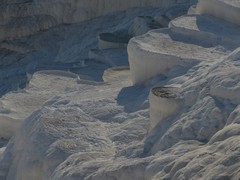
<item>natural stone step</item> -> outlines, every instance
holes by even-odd
[[[201,14],[205,14],[212,15],[216,17],[221,18],[232,23],[237,24],[235,25],[240,25],[240,18],[239,20],[240,14],[240,1],[238,0],[199,0],[199,2],[197,6],[197,13]]]
[[[186,15],[175,19],[170,22],[169,25],[170,29],[175,33],[181,34],[196,40],[201,41],[206,43],[204,44],[219,44],[232,45],[237,48],[240,44],[240,27],[231,23],[229,23],[220,19],[216,18],[212,16],[208,16],[204,15],[205,16],[197,15]]]
[[[110,83],[114,83],[120,85],[118,84],[129,82],[130,85],[130,81],[131,83],[129,76],[130,78],[130,71],[128,66],[118,66],[120,67],[116,67],[110,68],[104,71],[103,78],[104,82]]]
[[[194,41],[189,40],[189,42],[183,42],[181,38],[176,34],[175,34],[168,29],[160,29],[151,31],[144,35],[132,38],[129,43],[128,48],[129,62],[132,76],[133,84],[140,84],[145,82],[149,79],[159,74],[163,74],[167,72],[175,66],[186,67],[190,67],[198,62],[203,61],[211,61],[214,59],[220,59],[227,55],[226,49],[222,49],[214,46],[210,47],[206,47],[199,45]]]

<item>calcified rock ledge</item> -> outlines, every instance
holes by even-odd
[[[150,118],[150,128],[152,129],[157,126],[156,125],[160,124],[162,120],[172,115],[184,106],[184,100],[179,94],[179,89],[175,87],[155,87],[150,90],[149,100]]]
[[[32,1],[34,0],[20,2],[16,1],[2,0],[0,7],[0,40],[7,39],[13,39],[21,37],[35,34],[37,32],[48,29],[57,25],[65,23],[68,24],[80,22],[95,18],[113,12],[125,10],[129,8],[138,7],[170,7],[176,4],[183,4],[188,1],[179,2],[175,2],[175,0],[163,0],[159,1],[153,0],[133,0],[129,1],[125,0],[118,1],[120,0],[82,0],[78,1],[74,0],[47,0],[49,1],[42,0]]]
[[[198,5],[196,11],[201,14],[206,14],[215,16],[230,22],[235,24],[240,25],[240,21],[238,17],[240,16],[239,8],[240,8],[238,0],[201,0]]]
[[[173,1],[176,6],[172,9],[159,9],[153,8],[141,9],[137,8],[97,18],[91,21],[69,25],[61,25],[25,38],[1,41],[0,68],[1,92],[0,105],[0,180],[51,179],[61,180],[69,179],[121,180],[197,179],[239,179],[240,175],[240,135],[239,131],[240,115],[240,50],[238,37],[239,25],[227,21],[216,13],[210,16],[205,13],[177,16],[187,13],[191,3],[186,6],[187,0]],[[113,33],[116,32],[126,32],[132,35],[141,34],[131,39],[127,47],[98,49],[98,38],[100,33]],[[169,28],[151,30],[145,34],[150,19],[165,25],[170,19]],[[208,4],[211,8],[214,2],[219,3],[226,2],[220,7],[227,12],[227,1],[215,0]],[[6,1],[5,5],[33,3],[29,1]],[[199,0],[195,13],[199,7],[204,8],[205,0]],[[239,8],[239,1],[231,1],[232,8]],[[139,16],[152,18],[139,20]],[[129,67],[126,61],[128,52]],[[178,4],[185,3],[184,7]],[[228,18],[232,19],[229,13]]]

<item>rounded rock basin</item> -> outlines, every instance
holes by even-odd
[[[174,114],[175,113],[183,106],[184,102],[183,98],[180,93],[180,89],[176,87],[155,87],[151,89],[149,97],[150,111],[150,128],[153,129],[159,123],[168,117]]]

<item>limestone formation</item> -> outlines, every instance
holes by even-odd
[[[239,1],[237,0],[199,0],[199,2],[197,6],[197,13],[201,14],[205,14],[212,15],[219,18],[223,19],[237,25],[240,25],[240,21],[239,19],[240,13],[239,9],[240,9]]]
[[[73,0],[49,0],[51,1],[41,0],[31,1],[25,0],[21,1],[1,0],[0,11],[0,41],[6,39],[13,39],[21,37],[35,34],[37,32],[48,29],[57,25],[65,23],[68,24],[80,22],[91,19],[114,12],[124,10],[135,7],[170,7],[176,4],[175,0],[163,0],[159,1],[153,0],[133,0],[129,1],[125,0],[81,0],[77,1]],[[179,4],[186,3],[184,2],[179,2]]]
[[[152,89],[151,89],[149,97],[150,111],[150,128],[152,129],[158,124],[162,121],[169,116],[173,115],[175,113],[182,107],[184,107],[184,101],[182,97],[180,96],[178,88],[170,87],[156,87]]]
[[[187,10],[196,0],[132,0],[128,1],[106,0],[92,0],[88,1],[64,0],[1,0],[0,34],[3,39],[0,44],[0,180],[41,180],[45,179],[58,180],[73,179],[96,180],[147,180],[172,179],[207,180],[226,179],[238,180],[240,176],[240,135],[239,131],[240,125],[240,65],[239,12],[240,2],[236,0],[199,0],[198,4]],[[121,46],[130,40],[123,38],[121,34],[135,36],[129,41],[127,49]],[[156,8],[134,8],[119,12],[114,12],[137,6],[144,7],[154,6]],[[156,27],[155,21],[165,28],[149,30]],[[108,15],[92,19],[110,12]]]

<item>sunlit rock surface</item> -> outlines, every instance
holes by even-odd
[[[1,98],[1,116],[0,114],[1,119],[0,136],[7,139],[11,137],[22,122],[28,116],[33,112],[39,108],[50,98],[65,92],[66,87],[70,88],[74,86],[72,86],[72,82],[74,82],[78,79],[78,75],[64,71],[41,71],[36,73],[32,76],[28,86],[26,89],[18,92],[9,93]],[[64,76],[59,80],[58,75]]]
[[[157,2],[167,6],[174,2],[176,6],[172,8],[138,8],[114,13],[88,21],[74,24],[74,15],[60,17],[58,6],[71,9],[89,5],[75,1],[41,1],[41,6],[50,5],[45,11],[33,11],[40,16],[30,15],[25,5],[37,3],[36,1],[2,1],[2,6],[13,8],[2,12],[6,19],[2,22],[1,29],[21,14],[20,22],[29,22],[28,17],[35,18],[32,22],[38,22],[42,17],[45,24],[46,12],[52,17],[56,27],[49,26],[44,30],[31,31],[35,35],[0,42],[0,145],[0,180],[52,179],[61,180],[70,179],[108,180],[191,179],[239,179],[240,165],[239,143],[240,101],[240,74],[239,25],[215,14],[207,15],[207,13],[179,16],[187,13],[192,4],[185,0]],[[132,38],[127,47],[105,46],[99,49],[99,35],[104,34],[113,34],[117,32],[120,42],[123,34],[131,36],[143,34]],[[231,4],[232,8],[239,8],[238,1],[215,0],[208,3]],[[101,10],[111,5],[114,12],[115,4],[102,4],[96,1]],[[169,28],[157,29],[153,21],[164,27],[169,24]],[[123,1],[118,1],[117,6],[126,8]],[[225,13],[231,11],[225,6],[221,6]],[[196,12],[203,2],[208,2],[201,0],[197,6]],[[80,11],[70,11],[78,16]],[[148,1],[144,6],[157,1]],[[41,23],[36,25],[43,27]]]

